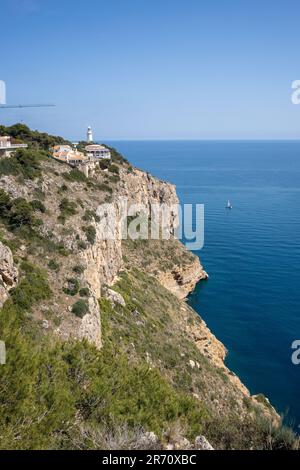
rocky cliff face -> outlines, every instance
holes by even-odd
[[[42,195],[45,210],[43,214],[43,223],[40,227],[40,235],[54,246],[62,245],[71,254],[60,261],[60,269],[47,272],[55,299],[33,313],[39,321],[43,320],[43,312],[56,312],[55,322],[51,319],[43,322],[46,330],[52,331],[64,339],[71,337],[86,339],[98,348],[102,347],[101,330],[101,313],[98,301],[107,285],[112,286],[118,278],[119,273],[134,266],[156,278],[159,283],[179,299],[184,299],[194,288],[198,281],[209,278],[198,258],[188,251],[173,235],[178,223],[176,208],[178,201],[175,187],[168,183],[161,181],[142,171],[120,166],[118,179],[109,178],[103,173],[94,171],[93,182],[76,176],[74,180],[69,176],[70,168],[51,161],[44,163],[44,174],[40,180],[26,180],[21,186],[14,176],[4,176],[0,178],[0,187],[13,198],[21,197],[29,201],[35,200],[37,194]],[[125,199],[129,208],[132,204],[148,208],[148,216],[151,217],[151,204],[165,204],[172,207],[169,230],[170,234],[169,240],[122,240],[122,203]],[[238,392],[238,399],[242,407],[243,397],[250,397],[249,392],[236,376],[224,365],[226,350],[224,346],[210,331],[202,320],[183,327],[198,349],[211,363],[225,374]],[[10,250],[0,243],[0,307],[7,298],[9,290],[17,284],[18,275]],[[44,268],[54,258],[52,253],[44,254],[28,240],[24,242],[26,252],[30,260]],[[80,287],[88,291],[88,298],[84,301],[89,309],[82,317],[72,314],[72,305],[77,301],[83,302],[78,292]],[[76,280],[79,286],[76,292],[71,294],[62,288],[74,278],[77,271]],[[114,210],[115,220],[112,220],[110,213],[99,210],[99,204],[109,204]],[[59,223],[56,215],[68,214],[72,203],[72,218]],[[110,239],[104,239],[103,232],[105,226],[112,229],[114,236]],[[16,254],[22,257],[25,253],[19,248]],[[188,307],[183,302],[182,312]],[[190,367],[196,366],[192,360]],[[86,236],[88,227],[90,236]]]
[[[162,272],[158,275],[158,279],[162,285],[172,292],[175,295],[179,298],[182,299],[186,298],[194,289],[196,285],[199,281],[208,279],[208,275],[202,266],[198,258],[195,257],[188,265],[184,266],[177,265],[172,268],[171,271],[166,272]]]
[[[0,309],[4,303],[7,299],[9,294],[10,289],[16,286],[18,279],[18,272],[13,260],[13,257],[10,249],[2,243],[0,241]]]
[[[125,200],[128,208],[135,204],[137,211],[141,205],[150,212],[152,204],[178,205],[178,200],[174,186],[159,180],[146,173],[136,169],[129,170],[122,165],[119,169],[119,178],[116,183],[107,185],[107,174],[94,171],[94,183],[89,186],[85,180],[66,181],[71,168],[51,160],[43,163],[43,177],[39,180],[25,180],[21,185],[15,176],[0,176],[0,187],[12,198],[25,198],[28,202],[35,199],[37,194],[41,195],[46,209],[40,231],[41,235],[52,243],[64,246],[73,255],[64,260],[64,265],[58,273],[49,272],[52,289],[56,292],[57,301],[53,305],[54,310],[59,309],[60,325],[55,327],[50,320],[47,329],[52,330],[62,338],[74,337],[87,339],[98,347],[101,347],[101,316],[98,304],[102,286],[114,284],[118,274],[123,268],[124,244],[122,240],[122,205]],[[89,311],[82,319],[70,314],[73,301],[72,297],[62,295],[62,288],[68,278],[74,277],[73,267],[76,263],[84,266],[84,272],[80,276],[80,282],[90,290]],[[3,275],[6,279],[0,287],[3,301],[7,298],[7,291],[16,284],[16,279],[12,272],[8,275],[12,262],[8,251],[3,248]],[[76,205],[71,224],[67,221],[61,225],[56,218],[64,211],[63,202],[66,206],[70,203]],[[113,221],[109,213],[104,213],[98,209],[101,204],[107,204],[115,210],[115,220]],[[177,214],[175,209],[170,218],[170,232],[174,231],[177,225]],[[87,226],[93,230],[93,241],[86,243],[84,230]],[[41,261],[34,256],[34,262],[40,263],[43,269],[52,256],[47,254]],[[111,240],[103,236],[103,230],[108,227],[115,233]],[[25,254],[18,249],[17,255],[23,256]],[[25,251],[29,249],[29,243],[25,244]],[[111,195],[106,193],[109,188]],[[88,212],[89,219],[85,220]],[[41,314],[37,313],[39,319]]]
[[[134,170],[130,173],[122,171],[120,183],[116,189],[113,201],[108,204],[113,206],[116,219],[112,222],[109,212],[103,215],[101,210],[101,221],[94,223],[96,234],[96,239],[95,243],[81,254],[81,256],[87,267],[85,272],[85,276],[96,295],[100,296],[102,285],[106,284],[110,285],[115,281],[118,273],[123,266],[122,233],[122,214],[121,209],[123,201],[126,201],[128,210],[132,205],[145,207],[150,211],[151,204],[166,204],[175,206],[178,202],[175,187],[172,185],[158,180],[146,173],[139,170]],[[104,240],[103,230],[110,226],[111,233],[115,232],[115,238],[110,240]],[[177,214],[173,212],[170,224],[172,231],[177,227]]]

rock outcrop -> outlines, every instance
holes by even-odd
[[[200,280],[204,280],[208,279],[208,275],[202,266],[198,258],[196,256],[191,263],[186,266],[175,266],[171,271],[165,272],[161,272],[158,277],[159,282],[180,299],[184,299],[187,295],[193,291],[196,285]]]
[[[106,298],[114,305],[118,304],[124,307],[126,304],[124,299],[122,295],[115,291],[106,287],[103,288],[103,293]]]
[[[9,291],[11,289],[17,284],[18,278],[18,272],[16,267],[14,264],[13,257],[10,249],[2,243],[0,241],[0,307],[2,307],[3,303],[7,300]]]
[[[198,450],[214,450],[214,449],[208,441],[204,436],[201,435],[196,437],[195,442],[194,448]]]

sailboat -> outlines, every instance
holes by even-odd
[[[228,200],[227,204],[226,209],[232,209],[232,206],[229,200]]]

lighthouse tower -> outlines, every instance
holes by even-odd
[[[93,135],[91,126],[89,126],[87,130],[87,141],[88,143],[92,143],[93,141]]]

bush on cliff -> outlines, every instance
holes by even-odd
[[[88,226],[86,227],[82,227],[82,229],[84,232],[86,236],[87,240],[90,244],[94,244],[96,239],[96,230],[94,226]]]
[[[41,175],[41,169],[40,162],[48,156],[42,151],[35,150],[31,149],[18,149],[12,157],[0,159],[0,175],[11,175],[23,177],[24,179],[28,179],[32,180]]]
[[[18,229],[24,226],[32,227],[36,224],[36,220],[33,214],[33,209],[32,205],[27,202],[24,198],[20,198],[12,199],[4,190],[0,189],[0,218],[12,229]]]
[[[15,306],[22,309],[23,311],[31,309],[34,304],[42,300],[50,299],[52,293],[48,283],[46,273],[40,269],[27,262],[22,262],[20,267],[22,275],[22,277],[19,283],[16,288],[11,291],[11,298]]]
[[[70,142],[63,138],[59,136],[54,136],[36,131],[31,130],[29,127],[22,123],[18,123],[8,127],[0,125],[0,135],[10,136],[16,139],[28,144],[31,148],[43,150],[48,151],[50,147],[59,144],[70,144]]]
[[[88,313],[89,309],[87,302],[81,299],[79,299],[72,307],[72,311],[77,317],[82,318]]]

